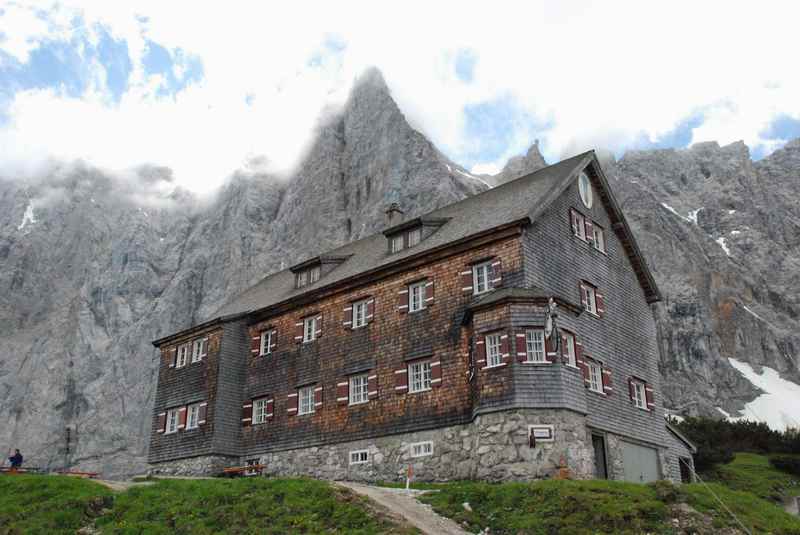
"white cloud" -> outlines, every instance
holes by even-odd
[[[457,162],[473,165],[472,170],[495,169],[537,137],[548,160],[598,146],[618,150],[643,137],[656,141],[695,113],[705,113],[707,120],[692,132],[693,140],[716,139],[723,143],[743,138],[749,145],[771,148],[779,141],[760,138],[762,129],[780,114],[800,118],[800,71],[794,68],[794,23],[800,15],[800,4],[766,2],[756,10],[746,3],[633,2],[601,3],[588,2],[472,3],[407,2],[388,13],[384,6],[350,2],[324,3],[226,3],[224,10],[216,4],[140,1],[133,4],[69,1],[56,9],[47,3],[36,5],[55,20],[44,23],[16,4],[0,15],[0,28],[21,20],[0,47],[22,62],[43,39],[63,39],[72,32],[73,14],[80,14],[85,28],[103,27],[127,43],[134,69],[129,90],[118,104],[108,100],[102,76],[96,76],[95,87],[81,98],[69,98],[55,90],[18,93],[10,108],[11,122],[0,131],[0,164],[31,169],[34,159],[82,157],[109,168],[123,169],[146,161],[173,167],[178,182],[196,191],[208,190],[254,155],[266,155],[277,167],[288,168],[302,152],[321,108],[342,102],[354,77],[369,65],[379,66],[406,117]],[[464,107],[507,97],[547,129],[536,133],[524,121],[510,126],[508,153],[475,163],[462,160],[476,145],[466,132]],[[148,39],[201,59],[205,78],[170,98],[157,95],[162,79],[147,74],[142,63]],[[457,50],[469,49],[476,57],[473,80],[467,84],[454,73]],[[186,73],[184,63],[173,66],[177,77]],[[341,44],[342,52],[325,45],[331,41]]]

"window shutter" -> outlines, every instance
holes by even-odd
[[[199,405],[198,418],[198,425],[202,425],[206,423],[207,413],[207,402],[204,402]]]
[[[425,285],[425,302],[426,306],[434,304],[435,293],[434,280],[428,280]]]
[[[603,366],[601,370],[602,374],[602,384],[605,395],[611,395],[613,391],[612,384],[612,374],[611,370]]]
[[[501,342],[500,347],[501,357],[501,361],[504,365],[508,365],[511,362],[509,336],[508,333],[503,333],[500,338]]]
[[[186,425],[187,417],[187,408],[186,406],[179,408],[179,422],[177,427],[179,430],[184,429],[185,429]]]
[[[298,343],[302,343],[303,337],[304,323],[302,319],[300,321],[295,323],[294,336],[294,340]]]
[[[635,401],[635,391],[634,382],[632,377],[628,377],[629,397],[630,401],[633,402]]]
[[[398,394],[403,394],[407,392],[408,388],[408,371],[407,367],[403,367],[403,368],[395,371],[395,392]]]
[[[471,267],[467,266],[468,269],[460,272],[460,275],[462,290],[463,293],[473,293],[473,271]]]
[[[409,290],[408,286],[403,286],[398,292],[398,311],[402,313],[407,313],[409,306]]]
[[[162,413],[158,413],[157,420],[157,433],[163,433],[165,432],[166,422],[166,412],[160,412]]]
[[[586,238],[590,243],[593,242],[593,224],[592,220],[588,217],[586,217],[585,222],[585,226]]]
[[[503,278],[502,262],[500,258],[496,258],[491,264],[491,271],[492,269],[491,278],[491,284],[493,288],[496,288],[502,286],[502,276]]]
[[[177,355],[177,347],[173,347],[168,350],[168,355],[170,355],[169,360],[169,364],[168,366],[173,369],[176,365]]]
[[[647,410],[653,411],[655,408],[654,395],[654,391],[652,387],[649,383],[645,383],[645,394],[647,406]]]
[[[561,337],[561,355],[562,363],[567,364],[569,363],[569,355],[567,345],[567,339],[566,335],[562,334]]]
[[[378,397],[378,379],[377,374],[373,375],[368,375],[368,399],[374,399]]]
[[[276,350],[277,344],[277,329],[273,329],[272,332],[271,336],[270,351],[273,352]]]
[[[261,333],[257,333],[257,335],[251,337],[251,356],[258,356],[260,353],[261,337]]]
[[[345,378],[345,380],[337,383],[336,393],[337,403],[339,405],[347,405],[349,402],[349,380]]]
[[[316,328],[315,337],[317,338],[321,337],[323,328],[323,316],[324,315],[320,314],[316,316]]]
[[[349,303],[343,310],[343,326],[347,328],[352,327],[353,309],[353,303]]]
[[[545,337],[545,355],[547,362],[556,362],[557,353],[555,348],[551,337]]]
[[[583,350],[582,343],[576,341],[575,346],[576,358],[576,362],[578,366],[582,373],[584,384],[587,388],[590,386],[589,368],[588,365],[587,360],[591,360],[591,357],[583,355]]]
[[[597,293],[596,294],[596,302],[597,314],[602,317],[605,313],[605,307],[604,298],[603,294]]]
[[[288,401],[287,406],[287,412],[289,416],[293,416],[297,414],[298,410],[298,392],[295,392],[288,394],[287,401]]]
[[[208,354],[208,349],[209,339],[206,337],[201,340],[201,359]]]
[[[584,310],[586,309],[587,300],[586,293],[586,289],[583,283],[579,283],[579,289],[580,297],[581,309]]]
[[[476,364],[481,368],[485,366],[486,360],[486,356],[485,335],[478,335],[476,339]]]
[[[526,333],[523,331],[515,334],[515,339],[517,362],[527,362],[527,352]]]
[[[436,360],[431,362],[431,385],[434,389],[442,386],[442,375],[441,364],[440,360]]]
[[[266,405],[266,417],[269,421],[273,420],[274,416],[274,399],[268,399]]]
[[[253,406],[252,401],[247,401],[249,402],[244,403],[242,407],[242,423],[243,427],[250,427],[252,423],[252,410]]]
[[[323,386],[319,386],[314,388],[314,402],[315,410],[323,406]]]
[[[569,219],[570,227],[572,232],[574,236],[579,236],[579,232],[578,230],[576,212],[574,209],[570,208],[569,213]]]
[[[374,302],[375,302],[374,298],[372,298],[367,301],[366,320],[367,323],[371,323],[373,321],[374,315],[374,307],[375,309]]]

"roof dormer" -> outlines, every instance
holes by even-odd
[[[432,234],[449,220],[449,218],[416,218],[404,222],[387,229],[382,233],[387,237],[388,243],[388,250],[390,254],[399,252],[406,249],[412,248],[424,240]]]
[[[290,268],[295,276],[295,288],[301,288],[313,285],[337,266],[349,258],[349,255],[345,256],[322,255],[305,261]]]

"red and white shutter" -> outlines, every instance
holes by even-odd
[[[602,380],[603,390],[606,395],[611,395],[613,391],[612,384],[612,374],[611,370],[605,367],[601,367],[602,376]]]
[[[491,285],[494,289],[502,286],[503,271],[502,266],[502,262],[500,258],[495,258],[491,264]]]
[[[585,228],[586,238],[590,243],[593,242],[593,224],[592,220],[588,217],[586,217],[585,220]]]
[[[629,377],[628,380],[629,394],[629,398],[631,402],[635,402],[635,388],[634,379],[631,377]]]
[[[343,326],[346,328],[352,328],[353,310],[353,303],[349,303],[348,305],[344,307],[343,312]]]
[[[507,365],[511,362],[510,347],[509,335],[507,332],[501,334],[500,339],[501,365]]]
[[[402,368],[394,371],[395,381],[395,392],[398,394],[405,394],[408,390],[408,369],[406,365]]]
[[[485,335],[478,335],[475,342],[476,346],[475,348],[476,352],[476,364],[479,368],[483,368],[486,364],[486,350]]]
[[[591,359],[588,355],[584,356],[582,343],[575,341],[576,362],[577,366],[581,370],[584,384],[587,388],[590,386],[589,367],[586,361]]]
[[[251,337],[251,356],[257,356],[260,354],[261,344],[261,333],[256,332],[256,335]]]
[[[268,399],[266,403],[266,416],[267,420],[271,421],[274,417],[274,399]]]
[[[581,308],[582,310],[586,310],[587,300],[586,292],[586,288],[584,284],[583,283],[579,283],[579,288],[580,298]]]
[[[252,399],[242,405],[242,423],[243,427],[250,427],[252,423],[252,418],[253,406]]]
[[[409,287],[405,284],[398,292],[398,311],[402,313],[407,313],[409,308]]]
[[[573,235],[579,236],[577,217],[576,211],[570,207],[569,214],[569,222],[571,230]]]
[[[378,397],[378,378],[377,374],[372,374],[368,376],[368,399],[374,399]]]
[[[206,423],[207,415],[207,402],[203,402],[199,404],[198,416],[198,420],[197,424],[202,425]]]
[[[431,385],[434,389],[442,386],[442,377],[441,360],[436,360],[431,362]]]
[[[654,393],[654,389],[649,383],[645,383],[644,388],[645,386],[645,394],[648,411],[653,411],[655,408]]]
[[[425,306],[433,305],[435,297],[435,288],[433,280],[428,280],[425,284]]]
[[[561,334],[561,355],[562,363],[567,364],[569,363],[569,353],[567,345],[567,337],[565,334]]]
[[[557,353],[552,340],[549,336],[545,338],[545,355],[546,361],[551,363],[556,362],[557,358]]]
[[[179,431],[180,430],[185,429],[187,420],[187,407],[185,406],[180,408],[179,409],[179,422],[177,427]]]
[[[168,348],[167,352],[169,356],[169,363],[168,367],[173,368],[176,366],[177,354],[177,347],[173,347],[169,349]]]
[[[323,386],[319,386],[314,388],[314,406],[316,410],[322,407],[323,403]]]
[[[338,405],[348,405],[349,401],[349,381],[346,377],[344,381],[337,382],[336,393],[336,399]]]
[[[166,424],[166,412],[160,412],[162,413],[158,413],[157,418],[158,418],[157,423],[157,433],[163,433],[165,432]]]
[[[298,410],[298,392],[297,391],[290,393],[287,397],[287,412],[289,416],[293,416],[297,414]]]
[[[471,266],[466,266],[466,269],[460,272],[459,274],[461,282],[462,292],[465,293],[473,293],[473,271]]]
[[[604,295],[596,292],[596,305],[597,313],[600,317],[604,316],[605,312],[605,308]]]
[[[324,315],[320,314],[316,316],[316,327],[315,338],[317,338],[321,337],[323,329],[323,316]]]
[[[515,342],[517,361],[521,363],[527,361],[527,351],[526,332],[522,331],[515,333]]]
[[[302,343],[303,339],[304,332],[304,322],[302,318],[301,320],[295,323],[294,332],[294,341],[297,343]]]
[[[271,332],[270,345],[270,352],[274,352],[276,350],[277,346],[277,329],[273,329]]]
[[[366,323],[370,323],[373,321],[375,312],[375,302],[374,298],[370,298],[366,304]]]

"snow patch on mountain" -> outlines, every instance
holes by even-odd
[[[37,223],[34,212],[34,208],[32,202],[29,202],[27,206],[21,223],[17,228],[19,230],[23,230],[28,223],[34,224]]]
[[[726,254],[727,256],[731,257],[731,252],[726,242],[726,238],[722,237],[720,237],[715,240],[720,246]]]
[[[782,378],[776,370],[764,365],[760,374],[755,371],[750,364],[728,357],[730,364],[755,386],[765,392],[751,402],[746,404],[742,416],[732,418],[728,417],[733,420],[744,419],[754,420],[766,423],[770,428],[782,431],[788,428],[800,426],[800,385]],[[721,412],[725,412],[718,408]]]

